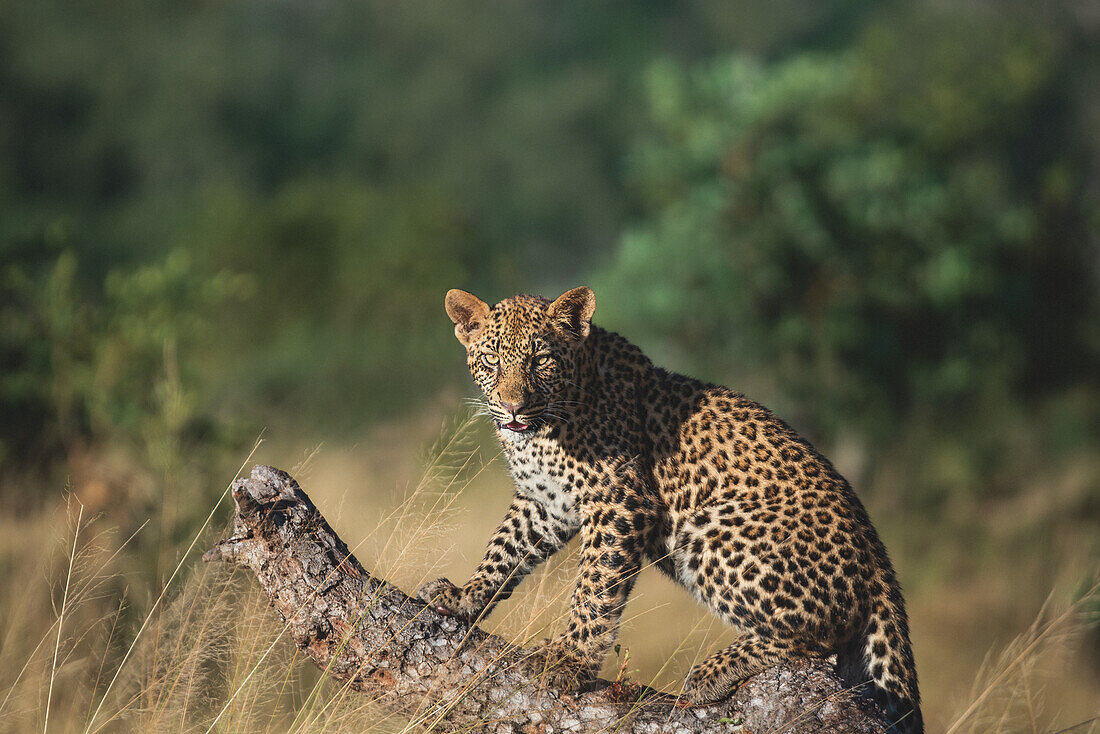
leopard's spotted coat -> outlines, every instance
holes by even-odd
[[[684,684],[687,701],[706,702],[723,698],[742,680],[787,657],[837,655],[840,672],[854,685],[866,682],[904,732],[922,732],[917,679],[903,598],[887,553],[856,494],[828,461],[773,413],[735,392],[660,369],[623,337],[591,325],[595,302],[591,290],[579,287],[553,301],[521,294],[490,307],[471,293],[449,291],[445,307],[466,350],[469,370],[484,394],[515,481],[514,499],[475,572],[461,588],[443,578],[424,587],[419,596],[444,612],[476,619],[509,595],[520,579],[579,533],[582,540],[580,578],[573,595],[568,630],[543,651],[577,676],[595,675],[614,637],[622,611],[644,559],[649,560],[742,634],[733,645],[710,656],[692,670]]]

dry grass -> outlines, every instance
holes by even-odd
[[[947,734],[996,734],[1022,731],[1037,732],[1048,731],[1045,712],[1047,693],[1045,689],[1055,664],[1066,659],[1074,644],[1079,643],[1084,627],[1082,618],[1091,603],[1095,603],[1100,587],[1098,582],[1076,601],[1058,612],[1053,598],[1048,599],[1031,625],[998,653],[989,657],[983,664],[969,694],[969,703],[947,730]],[[1100,726],[1092,717],[1070,726],[1079,731],[1096,731]],[[1097,712],[1100,716],[1100,701]]]
[[[110,512],[91,519],[72,495],[50,511],[22,517],[0,513],[0,731],[113,732],[404,731],[410,722],[389,718],[366,698],[327,680],[299,655],[250,577],[200,563],[198,556],[224,528],[202,529],[180,548],[163,549],[172,561],[156,584],[135,574],[133,542],[114,530]],[[1098,588],[1072,597],[1067,579],[1081,578],[1092,555],[1072,552],[1085,541],[1062,538],[1031,564],[987,558],[932,574],[907,587],[930,732],[1100,732],[1097,722],[1066,729],[1100,714],[1095,651],[1082,646],[1086,605],[1095,604]],[[417,460],[410,448],[438,437],[438,417],[376,430],[360,445],[309,450],[292,470],[364,564],[410,592],[438,574],[461,580],[470,572],[509,501],[510,485],[496,450],[464,421],[457,421],[428,455]],[[644,570],[627,611],[617,653],[609,656],[604,674],[614,679],[623,668],[642,682],[674,689],[696,660],[730,640],[734,634],[653,570]],[[562,629],[576,566],[573,546],[527,580],[483,626],[520,642],[551,635]],[[262,446],[252,460],[284,465],[295,449]],[[903,577],[912,577],[920,559],[901,553],[897,562]],[[209,510],[219,520],[229,514],[226,503]]]
[[[198,555],[218,532],[199,531],[189,553],[180,548],[179,568],[154,595],[148,589],[138,596],[126,583],[128,542],[103,529],[104,520],[86,520],[79,502],[70,496],[61,512],[1,526],[3,562],[15,571],[4,578],[0,659],[0,731],[104,732],[235,731],[392,731],[402,726],[385,720],[367,701],[323,680],[310,664],[302,664],[265,598],[244,575],[198,562]],[[44,554],[39,539],[49,537],[66,541]]]

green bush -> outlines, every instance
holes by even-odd
[[[169,472],[182,449],[218,443],[226,438],[216,433],[222,422],[210,401],[202,369],[204,348],[215,328],[215,317],[222,309],[243,299],[252,288],[251,278],[222,273],[211,276],[197,271],[184,251],[173,252],[161,264],[111,271],[98,287],[80,278],[80,264],[74,252],[62,251],[51,264],[36,257],[11,257],[0,272],[0,347],[9,366],[0,376],[0,411],[15,419],[3,421],[1,464],[42,462],[92,440],[125,445],[138,452],[147,464],[160,472]]]
[[[1045,34],[1001,19],[926,15],[907,25],[873,26],[847,51],[804,55],[766,65],[738,55],[688,69],[670,61],[650,68],[647,81],[655,133],[632,156],[634,176],[648,204],[648,216],[628,234],[600,283],[604,306],[628,332],[670,346],[681,364],[723,380],[737,371],[769,375],[776,392],[806,411],[800,419],[818,435],[833,435],[840,428],[881,436],[900,421],[922,416],[929,420],[964,423],[981,409],[1059,390],[1082,381],[1096,386],[1096,341],[1087,336],[1097,314],[1097,273],[1089,267],[1082,210],[1076,208],[1085,179],[1069,150],[1036,147],[1050,121],[1041,117],[1061,79]]]

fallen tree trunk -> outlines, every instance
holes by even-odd
[[[363,569],[291,476],[273,467],[255,466],[249,478],[238,479],[231,488],[236,507],[233,534],[205,554],[205,561],[222,561],[252,569],[297,644],[328,675],[372,697],[378,705],[432,731],[480,731],[523,734],[561,732],[685,733],[702,732],[849,732],[857,734],[887,731],[885,719],[868,703],[845,689],[828,662],[801,660],[778,666],[749,679],[729,700],[714,705],[684,709],[675,705],[676,698],[630,682],[597,680],[577,694],[558,691],[544,685],[538,672],[523,666],[525,650],[454,618],[444,617]]]

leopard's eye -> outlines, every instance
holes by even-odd
[[[481,360],[484,365],[489,368],[495,368],[499,363],[499,359],[498,355],[491,353],[485,353],[481,355]]]
[[[551,360],[550,355],[543,354],[535,356],[533,360],[533,365],[536,367],[541,367],[547,365]]]

